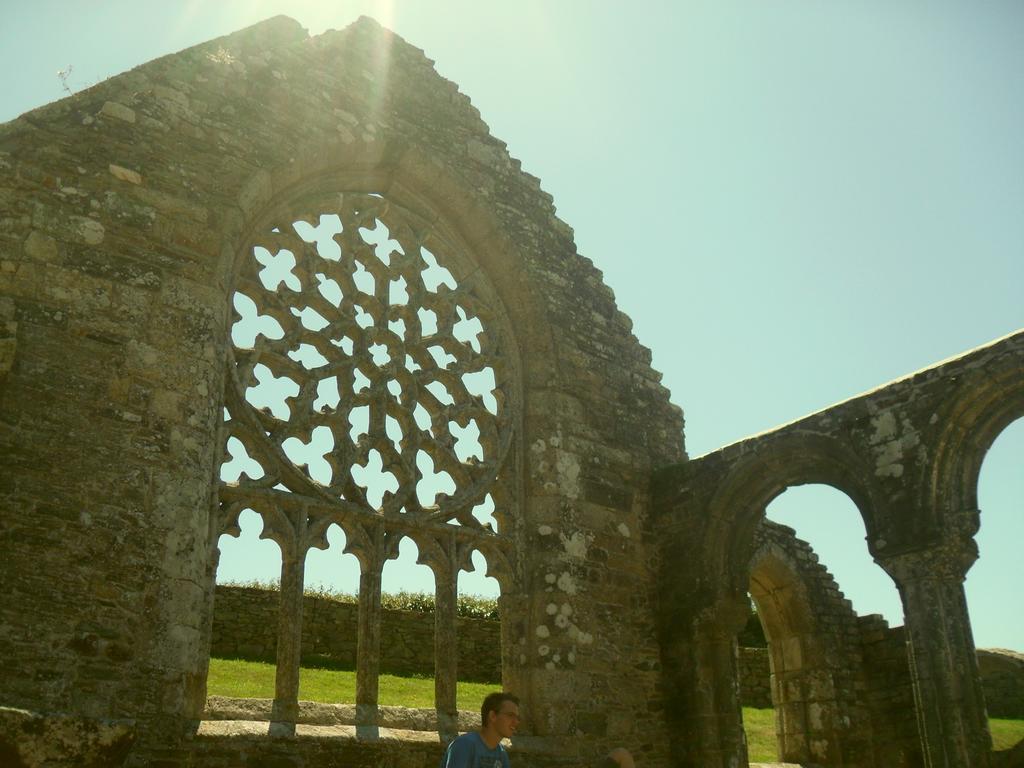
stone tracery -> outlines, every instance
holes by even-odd
[[[427,247],[427,240],[441,253],[451,249],[411,213],[377,195],[339,195],[334,212],[279,216],[270,230],[258,235],[238,281],[238,293],[277,323],[278,336],[262,327],[250,348],[234,348],[227,405],[233,416],[228,429],[268,471],[261,479],[241,478],[239,488],[281,488],[330,502],[354,512],[394,515],[480,527],[469,511],[483,500],[509,451],[511,431],[500,345],[482,321],[489,320],[489,310],[471,288],[459,286]],[[278,396],[279,408],[252,408],[250,391],[266,381],[268,372],[273,379],[290,381],[297,393]],[[319,474],[297,460],[294,442],[323,449],[324,465]],[[397,489],[380,491],[359,476],[375,460],[381,475],[397,482]],[[429,473],[449,476],[453,492],[436,492],[424,478]],[[340,231],[327,235],[332,218]],[[291,268],[277,263],[290,256]]]
[[[472,570],[473,550],[483,551],[491,571],[506,588],[511,568],[507,529],[514,500],[506,485],[512,473],[514,392],[499,319],[483,276],[424,218],[377,194],[357,192],[310,197],[278,209],[241,253],[236,283],[234,324],[226,378],[224,441],[233,459],[248,458],[248,470],[235,469],[221,481],[221,532],[238,535],[238,515],[248,507],[264,518],[263,537],[275,540],[282,550],[282,595],[275,718],[294,723],[297,694],[304,560],[309,547],[326,548],[326,530],[335,522],[345,530],[347,547],[360,561],[360,637],[358,699],[371,722],[377,697],[380,579],[385,561],[396,558],[401,537],[410,536],[434,574],[437,602],[437,646],[438,712],[455,717],[455,670],[452,658],[458,570]],[[480,521],[491,509],[494,523]]]

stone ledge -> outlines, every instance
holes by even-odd
[[[239,721],[271,721],[272,700],[213,696],[209,696],[203,717],[204,721],[234,720]],[[431,708],[411,708],[396,706],[379,706],[377,712],[377,725],[384,728],[414,731],[437,731],[436,711]],[[298,723],[305,725],[356,725],[356,706],[352,704],[340,704],[300,701]],[[457,728],[461,732],[478,728],[480,713],[469,710],[459,710]]]
[[[334,768],[339,765],[348,768],[377,768],[383,765],[436,765],[441,757],[443,746],[437,733],[331,725],[326,726],[296,725],[294,733],[274,735],[272,731],[277,725],[262,721],[222,721],[201,721],[196,733],[183,743],[179,756],[184,759],[180,764],[200,768],[285,768]]]
[[[266,720],[224,720],[202,720],[190,740],[198,744],[221,742],[235,743],[243,741],[271,744],[295,742],[304,743],[354,742],[365,744],[407,745],[412,744],[441,746],[445,742],[436,730],[418,730],[377,726],[296,724],[294,735],[280,735],[273,732],[274,725]],[[517,736],[509,747],[509,752],[544,756],[563,761],[566,757],[563,740],[524,735]]]
[[[320,725],[296,724],[294,736],[283,737],[272,733],[273,724],[260,720],[209,720],[201,722],[197,731],[193,738],[198,741],[206,739],[226,740],[247,739],[287,739],[320,741],[345,740],[368,742],[379,742],[441,744],[441,739],[437,732],[423,731],[367,726],[341,725]]]

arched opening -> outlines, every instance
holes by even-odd
[[[457,698],[459,709],[472,711],[478,704],[487,687],[491,689],[500,688],[502,680],[501,619],[499,609],[500,585],[496,578],[488,575],[488,563],[485,555],[476,549],[471,556],[472,571],[460,570],[458,582],[459,616],[458,623],[458,678],[460,685]]]
[[[817,484],[790,487],[767,504],[766,515],[755,535],[755,545],[750,567],[750,593],[768,648],[740,650],[741,694],[751,759],[842,765],[877,748],[878,731],[887,727],[874,699],[881,701],[895,689],[909,703],[911,690],[902,649],[902,629],[891,628],[885,618],[901,624],[902,611],[897,591],[888,576],[874,563],[867,550],[863,517],[852,500],[833,486]],[[864,654],[876,654],[877,645],[904,667],[902,676],[875,675]],[[774,709],[775,749],[771,749],[763,735],[766,704]],[[757,637],[749,626],[739,639]]]
[[[862,660],[857,635],[857,617],[809,545],[794,536],[792,529],[765,520],[758,531],[750,572],[750,593],[766,639],[770,697],[775,719],[775,754],[768,754],[762,734],[748,734],[752,760],[775,760],[826,765],[846,765],[854,755],[863,754],[870,741],[870,716],[853,692],[860,687]],[[763,720],[763,713],[747,710],[746,716]],[[753,691],[755,687],[747,680],[740,688]]]
[[[358,612],[357,595],[359,580],[359,564],[356,557],[346,553],[347,537],[342,527],[336,523],[329,526],[325,535],[328,546],[324,549],[313,548],[307,552],[305,564],[302,637],[301,644],[300,700],[306,701],[354,703],[354,679]]]
[[[797,575],[781,561],[773,557],[766,557],[752,570],[750,590],[767,639],[771,697],[774,706],[778,757],[784,761],[803,762],[813,759],[818,762],[827,760],[829,750],[820,746],[824,740],[818,739],[817,755],[811,752],[812,739],[808,719],[809,710],[813,705],[823,709],[825,703],[811,699],[812,693],[807,682],[820,671],[827,674],[827,666],[817,629],[811,619],[807,589]]]
[[[874,561],[867,547],[864,521],[856,505],[844,492],[823,483],[789,487],[766,507],[765,514],[768,519],[792,528],[800,538],[809,544],[818,558],[829,570],[858,615],[878,614],[891,626],[903,625],[903,611],[898,592],[891,578]]]
[[[244,698],[272,698],[274,690],[273,665],[277,649],[277,622],[280,609],[280,580],[282,560],[280,545],[262,536],[264,524],[262,516],[251,508],[239,512],[236,532],[223,533],[218,540],[218,557],[207,688],[207,713],[216,715],[230,706],[229,699]]]
[[[977,495],[980,512],[980,527],[976,535],[979,557],[967,574],[964,587],[970,613],[972,632],[978,652],[979,666],[994,750],[1008,749],[1024,737],[1024,614],[1013,590],[1024,580],[1024,571],[1019,554],[1019,543],[1024,540],[1024,418],[1019,418],[1001,432],[986,454],[979,474]]]
[[[815,482],[846,492],[869,530],[875,526],[880,511],[881,496],[858,455],[842,442],[832,437],[792,434],[758,447],[731,465],[709,499],[705,549],[715,558],[704,568],[718,566],[728,578],[727,588],[715,594],[715,604],[703,612],[708,616],[706,627],[695,625],[694,654],[700,664],[707,655],[715,680],[728,680],[732,686],[716,685],[694,698],[703,720],[713,720],[721,748],[739,757],[752,740],[742,738],[745,731],[735,655],[749,605],[743,595],[751,590],[750,580],[766,531],[784,530],[792,541],[796,541],[792,530],[765,519],[765,509],[789,488]],[[836,675],[826,671],[817,682],[810,709],[799,703],[814,719],[811,724],[824,735],[814,744],[808,743],[806,724],[802,735],[780,722],[794,736],[785,740],[784,748],[803,748],[805,760],[840,759],[849,764],[854,753],[870,750],[873,717],[858,708],[852,693],[856,686],[837,684]],[[818,557],[802,542],[807,554],[791,568],[806,586],[812,616],[823,616],[816,638],[831,658],[838,649],[843,660],[855,656],[857,641],[856,618],[828,571],[826,584],[809,576],[808,564],[818,567]],[[826,616],[817,607],[838,603],[854,627],[850,632],[835,628]],[[838,716],[822,717],[833,695]],[[860,665],[844,662],[838,675],[848,675]],[[705,726],[693,719],[693,732],[707,732]],[[757,756],[770,761],[779,757],[771,753]],[[799,723],[796,714],[789,723]]]
[[[358,589],[359,571],[358,560],[352,555],[346,553],[347,537],[343,528],[336,523],[329,526],[326,533],[326,539],[329,546],[325,549],[313,549],[308,552],[306,560],[306,576],[305,580],[306,590],[311,593],[355,595]]]
[[[281,546],[269,536],[264,536],[265,523],[262,514],[248,507],[237,511],[233,523],[229,521],[220,535],[213,555],[215,591],[210,633],[210,655],[207,672],[207,715],[215,716],[231,706],[227,700],[238,698],[272,698],[274,694],[273,665],[277,650],[277,625],[281,607],[280,583],[282,568]],[[265,475],[263,467],[249,455],[241,441],[230,437],[225,443],[226,455],[220,469],[220,481],[233,483],[243,476],[258,480]],[[231,420],[231,414],[224,408],[223,417],[225,424]]]
[[[1024,418],[1019,418],[1002,431],[985,456],[978,480],[978,503],[980,511],[980,528],[975,536],[980,556],[968,573],[965,582],[975,643],[978,647],[1003,648],[1024,652],[1024,611],[1015,610],[1006,600],[1008,586],[1020,583],[1024,574],[1024,566],[1019,555],[1019,542],[1024,541],[1024,426]]]
[[[426,682],[433,680],[435,674],[434,641],[434,621],[435,577],[429,566],[419,562],[422,553],[413,538],[404,537],[399,544],[397,557],[385,563],[381,581],[382,603],[380,667],[382,681],[380,703],[384,705],[409,705],[410,701],[401,699],[392,681],[395,677],[418,678]],[[416,706],[433,707],[432,696],[419,701]]]

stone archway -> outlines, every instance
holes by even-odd
[[[849,497],[859,512],[870,540],[877,527],[877,521],[886,515],[886,508],[874,482],[873,474],[857,452],[840,438],[818,433],[785,435],[737,462],[721,481],[709,504],[711,523],[707,530],[704,547],[716,560],[716,569],[732,578],[734,588],[746,587],[746,564],[750,561],[755,534],[768,504],[788,488],[799,485],[820,484],[830,486]]]
[[[772,700],[775,710],[779,758],[787,762],[843,766],[873,766],[873,736],[870,712],[854,693],[864,686],[857,617],[826,568],[821,565],[809,545],[796,537],[792,529],[764,519],[756,533],[754,554],[750,563],[750,591],[768,641]]]
[[[686,501],[697,514],[690,522],[700,521],[669,549],[665,560],[685,569],[666,572],[663,649],[667,673],[680,693],[691,700],[687,711],[678,718],[677,727],[694,742],[687,759],[694,765],[730,765],[747,760],[737,682],[736,639],[749,612],[748,592],[757,531],[768,503],[790,486],[819,482],[835,487],[851,498],[861,513],[869,532],[884,509],[863,459],[841,439],[820,433],[786,434],[753,450],[727,448],[700,466]],[[862,754],[866,748],[856,746],[850,753]]]
[[[739,719],[731,641],[746,613],[745,595],[755,532],[766,504],[792,484],[824,483],[845,492],[863,514],[871,556],[898,584],[906,625],[900,632],[865,627],[873,660],[866,700],[884,714],[874,727],[885,743],[899,743],[893,760],[876,750],[876,765],[914,764],[922,753],[926,765],[987,765],[990,745],[962,581],[978,553],[973,537],[979,521],[975,485],[983,456],[1002,428],[1024,413],[1024,332],[1019,332],[771,431],[751,437],[677,467],[667,468],[656,476],[656,492],[665,531],[664,558],[672,567],[663,569],[662,646],[667,678],[678,691],[689,691],[690,715],[677,718],[676,727],[696,741],[686,765],[742,764],[744,746],[732,719]],[[914,701],[900,692],[893,698],[887,670],[906,667],[909,661]]]
[[[958,388],[935,419],[942,428],[937,440],[928,482],[921,488],[923,508],[935,510],[942,525],[953,532],[960,532],[964,525],[973,528],[977,526],[970,518],[977,514],[977,491],[978,479],[986,453],[1005,428],[1024,415],[1024,335],[1019,334],[1015,345],[1009,344],[983,375],[972,376]]]
[[[262,470],[260,476],[219,484],[219,533],[235,530],[238,513],[248,507],[264,518],[264,536],[277,540],[283,554],[274,720],[293,733],[297,716],[305,558],[310,547],[324,548],[327,527],[339,523],[361,565],[356,703],[360,724],[375,725],[378,696],[381,571],[405,535],[416,541],[421,561],[432,569],[436,589],[435,678],[437,719],[443,732],[453,732],[456,720],[456,616],[458,571],[470,568],[472,550],[487,547],[508,591],[519,591],[513,584],[519,499],[520,391],[519,352],[503,307],[476,258],[449,234],[452,228],[429,208],[413,211],[378,191],[336,189],[323,175],[269,205],[238,257],[233,283],[235,307],[250,306],[249,319],[236,312],[235,328],[251,327],[252,342],[228,345],[223,434],[237,439]],[[471,512],[491,493],[498,499],[497,530],[482,525]],[[286,385],[261,394],[263,386],[284,381]],[[442,494],[434,473],[450,482]],[[467,449],[480,458],[465,462]],[[475,440],[462,438],[474,427]]]

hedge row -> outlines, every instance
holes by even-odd
[[[403,591],[395,593],[383,593],[381,597],[383,607],[387,609],[415,611],[423,613],[433,613],[435,604],[435,595],[428,593]],[[460,616],[483,619],[498,619],[497,599],[476,595],[459,595],[457,609]],[[306,587],[305,596],[334,600],[345,603],[354,603],[358,601],[357,595],[320,587]],[[279,587],[278,582],[263,582],[256,580],[244,582],[228,582],[223,585],[276,591]]]

